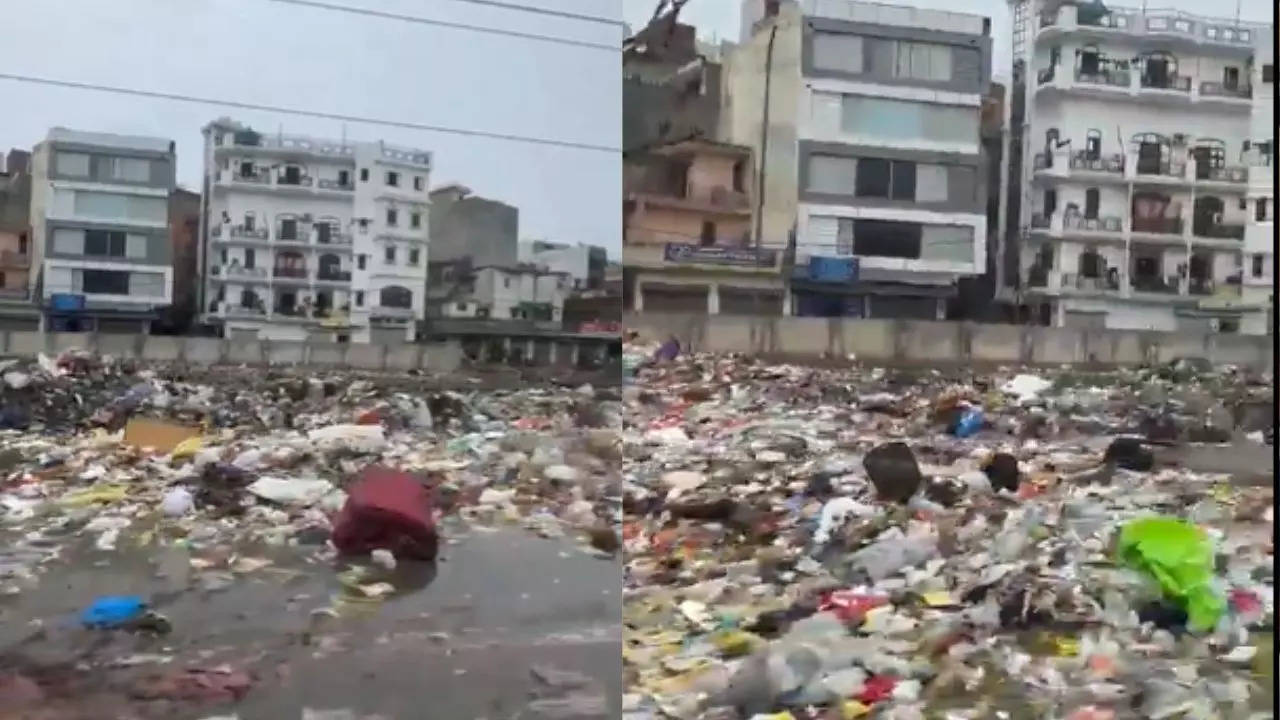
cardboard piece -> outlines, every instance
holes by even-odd
[[[129,420],[125,427],[123,442],[126,445],[139,448],[149,448],[159,453],[168,454],[185,441],[191,438],[200,436],[201,428],[147,418],[134,418]]]

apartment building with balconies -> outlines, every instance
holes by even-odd
[[[278,134],[264,135],[230,119],[220,119],[205,127],[205,207],[203,211],[202,318],[230,335],[286,340],[314,339],[363,342],[412,341],[417,320],[422,319],[427,265],[430,153],[376,142],[357,142]]]
[[[1015,66],[1025,67],[1025,123],[1022,176],[1020,298],[1048,325],[1129,329],[1264,332],[1265,307],[1243,294],[1246,228],[1257,210],[1250,198],[1250,158],[1257,142],[1251,126],[1256,85],[1270,56],[1258,53],[1258,42],[1274,30],[1225,19],[1203,18],[1172,11],[1146,11],[1056,0],[1031,0],[1023,12],[1014,14],[1028,24]]]
[[[785,271],[790,292],[783,311],[808,316],[943,318],[959,281],[986,273],[986,175],[979,121],[990,81],[991,47],[987,17],[851,0],[743,0],[743,41],[724,58],[725,96],[721,118],[721,137],[753,148],[762,165],[761,235],[767,243],[790,244]]]
[[[1275,65],[1270,61],[1262,60],[1254,64],[1252,75],[1253,100],[1250,121],[1249,145],[1243,156],[1248,176],[1246,196],[1247,218],[1244,233],[1244,269],[1242,275],[1242,301],[1249,305],[1262,305],[1268,310],[1265,323],[1266,333],[1274,332],[1275,253],[1276,249],[1274,168],[1276,159],[1274,103],[1275,99]],[[1273,58],[1275,37],[1268,33],[1259,38],[1256,58]]]
[[[35,276],[32,296],[41,311],[44,328],[57,331],[145,332],[161,309],[171,304],[173,279],[169,243],[168,201],[175,184],[175,146],[173,140],[53,128],[33,152],[30,216],[31,228],[30,266]]]

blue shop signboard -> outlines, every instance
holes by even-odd
[[[808,271],[808,279],[814,282],[827,283],[851,283],[857,280],[859,269],[858,257],[833,257],[813,256],[809,258]]]

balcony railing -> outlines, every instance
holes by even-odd
[[[1134,217],[1132,221],[1132,232],[1156,234],[1182,235],[1184,224],[1182,218],[1150,218]]]
[[[1080,273],[1063,273],[1062,278],[1062,287],[1085,291],[1099,291],[1116,292],[1120,290],[1122,282],[1118,272],[1114,275],[1108,274],[1093,276],[1086,276]]]
[[[343,183],[337,180],[321,179],[317,181],[317,186],[322,189],[328,189],[346,191],[354,191],[354,184],[349,181],[345,183]]]
[[[349,271],[338,271],[323,269],[317,273],[317,279],[323,281],[350,282],[353,274]]]
[[[267,276],[267,269],[258,267],[250,268],[239,265],[227,265],[225,266],[211,266],[210,271],[211,275],[232,278],[265,279]]]
[[[1196,171],[1196,179],[1230,183],[1248,183],[1248,168],[1244,166],[1232,166],[1216,167],[1197,164]]]
[[[1135,275],[1131,277],[1131,286],[1134,291],[1140,292],[1177,295],[1179,292],[1179,284],[1175,278],[1165,278],[1157,276]]]
[[[270,184],[271,179],[269,174],[265,173],[252,173],[248,174],[242,173],[234,173],[231,180],[235,183],[264,184]]]
[[[1241,99],[1248,99],[1252,98],[1252,88],[1249,86],[1244,86],[1228,87],[1220,82],[1215,82],[1207,81],[1200,84],[1200,95],[1208,97],[1221,97]]]
[[[314,180],[310,177],[305,175],[294,178],[289,178],[285,175],[281,174],[276,177],[276,186],[312,187]]]
[[[304,268],[284,267],[276,267],[273,271],[274,277],[281,278],[305,279],[308,275],[308,271]]]
[[[1190,92],[1191,86],[1191,78],[1187,76],[1177,75],[1172,75],[1164,77],[1153,77],[1144,75],[1140,77],[1140,86],[1142,89],[1161,90],[1168,90],[1184,92]]]
[[[351,234],[335,233],[331,233],[326,239],[318,235],[316,236],[316,244],[323,246],[350,246],[353,242],[353,238]]]
[[[16,252],[11,250],[4,250],[0,252],[0,266],[12,268],[26,268],[30,266],[31,259],[29,254]]]
[[[229,235],[233,237],[263,240],[267,240],[269,235],[267,228],[260,228],[248,229],[243,226],[232,226],[229,231]]]
[[[1186,174],[1186,166],[1184,162],[1165,161],[1146,163],[1139,161],[1136,167],[1136,174],[1148,176],[1158,176],[1174,178],[1185,178]]]
[[[1069,230],[1093,232],[1123,232],[1123,219],[1118,216],[1103,216],[1091,218],[1080,215],[1073,214],[1064,216],[1063,223],[1064,229]]]
[[[1114,68],[1100,70],[1096,72],[1087,72],[1078,69],[1075,74],[1075,79],[1077,83],[1128,88],[1131,84],[1132,74],[1130,70]]]
[[[1214,239],[1243,240],[1245,232],[1245,224],[1219,223],[1208,223],[1199,225],[1193,226],[1193,235],[1198,237]]]
[[[224,314],[230,316],[255,317],[261,317],[266,315],[265,309],[257,307],[247,307],[239,305],[223,305],[221,308]]]
[[[1070,167],[1074,170],[1086,170],[1096,172],[1103,172],[1123,174],[1125,165],[1125,156],[1119,153],[1104,155],[1091,156],[1085,149],[1072,154],[1070,160]]]

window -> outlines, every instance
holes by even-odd
[[[920,259],[933,261],[966,262],[972,263],[975,258],[974,236],[972,226],[958,225],[922,225],[921,230],[921,238]]]
[[[902,200],[915,200],[916,190],[916,165],[912,162],[904,162],[894,161],[892,165],[892,175],[891,198]]]
[[[280,220],[280,232],[278,240],[298,240],[298,220],[289,218]]]
[[[256,218],[254,212],[246,212],[244,218],[244,230],[252,232],[255,228]]]
[[[228,252],[225,248],[220,251],[220,260],[221,264],[226,265],[229,261]]]
[[[946,202],[949,198],[949,172],[969,171],[969,168],[959,168],[928,164],[920,164],[915,167],[915,200],[922,202]]]
[[[126,257],[133,259],[142,259],[146,257],[147,253],[147,236],[136,234],[128,234],[126,238]]]
[[[1223,87],[1227,90],[1235,90],[1239,88],[1240,75],[1240,71],[1238,67],[1229,66],[1224,68],[1223,73]]]
[[[503,287],[509,289],[511,285],[511,281],[509,277],[504,276],[503,279]]]
[[[316,226],[317,236],[317,242],[321,244],[329,244],[332,239],[332,225],[328,223],[321,223]]]
[[[1043,197],[1043,213],[1045,217],[1051,217],[1056,211],[1056,205],[1057,197],[1056,190],[1052,189],[1045,189]]]
[[[896,45],[895,66],[894,76],[897,78],[941,82],[951,81],[952,77],[952,54],[950,46],[929,43],[898,41]]]
[[[1255,213],[1255,221],[1264,222],[1268,219],[1268,198],[1258,198],[1256,202]]]
[[[60,152],[55,155],[56,174],[75,177],[88,177],[90,173],[90,158],[89,154]]]
[[[360,168],[360,182],[368,182],[369,178],[369,172],[367,168]]]
[[[384,259],[386,264],[394,264],[396,259],[396,248],[393,246],[389,246],[384,249]]]
[[[955,143],[960,142],[977,144],[978,140],[978,110],[973,108],[851,95],[845,95],[842,99],[840,131],[872,139]]]
[[[814,192],[847,195],[853,195],[855,191],[855,180],[858,161],[854,158],[820,155],[813,155],[809,157],[808,190]]]
[[[1085,196],[1085,208],[1084,215],[1086,219],[1098,219],[1100,199],[1100,192],[1098,188],[1091,188],[1086,189]]]
[[[1262,82],[1267,83],[1275,83],[1274,64],[1262,64],[1261,74]]]
[[[892,221],[854,219],[854,254],[862,256],[905,258],[919,258],[921,251],[922,228],[920,224]]]
[[[511,318],[516,319],[520,317],[520,311],[516,308],[510,308],[509,313]]]
[[[84,191],[75,191],[73,203],[75,215],[103,218],[124,219],[162,223],[167,220],[167,198],[162,198],[135,196],[121,194]]]
[[[857,171],[855,188],[857,196],[905,200],[916,200],[916,169],[913,162],[893,161],[874,158],[860,158],[857,162]]]
[[[133,158],[113,158],[111,165],[111,179],[132,182],[149,182],[151,178],[151,162],[145,159]]]
[[[117,231],[85,230],[84,254],[90,256],[121,257],[125,256],[127,238],[125,233]]]
[[[416,229],[421,228],[421,214],[416,212],[410,214],[410,227]]]
[[[53,234],[53,252],[60,254],[79,255],[85,254],[85,231],[66,229],[56,229]]]
[[[455,304],[455,309],[458,311],[466,311],[468,307],[467,303],[463,302],[459,302]]]
[[[1081,49],[1079,53],[1079,73],[1083,76],[1095,76],[1099,74],[1100,70],[1100,61],[1101,59],[1099,49],[1093,45],[1088,45]]]
[[[699,238],[701,246],[710,246],[715,244],[716,226],[714,222],[708,221],[703,221]]]
[[[136,297],[161,298],[165,295],[164,278],[164,273],[142,272],[128,273],[129,281],[129,295]]]
[[[239,169],[239,177],[246,178],[254,177],[256,173],[254,165],[251,161],[241,161]]]
[[[1238,209],[1242,211],[1247,211],[1248,207],[1248,203],[1247,198],[1241,197],[1238,201]]]
[[[301,169],[297,166],[293,165],[289,165],[284,168],[284,172],[279,181],[283,184],[290,185],[299,185],[301,182]]]
[[[98,270],[84,269],[82,273],[82,291],[87,294],[130,295],[130,275],[127,271]]]
[[[844,33],[816,32],[813,39],[813,65],[817,69],[859,74],[863,72],[863,40],[860,36]]]
[[[338,185],[342,187],[346,187],[350,185],[350,173],[346,170],[339,170],[337,179]]]
[[[417,266],[420,261],[420,250],[416,249],[412,249],[409,251],[408,264],[412,266]]]
[[[367,261],[367,254],[359,254],[357,257],[357,268],[360,270],[365,270]]]
[[[364,291],[355,291],[355,303],[356,307],[363,307],[364,305],[365,296]]]
[[[396,308],[412,308],[412,292],[405,288],[397,286],[389,286],[384,288],[380,292],[380,304],[383,307]]]
[[[359,218],[357,222],[361,233],[366,233],[368,229],[370,220],[367,218]]]
[[[240,300],[240,306],[244,308],[256,308],[259,304],[259,300],[256,293],[252,290],[246,289],[241,291]]]
[[[398,221],[398,213],[396,209],[388,209],[386,212],[386,224],[392,227],[396,226]]]
[[[732,183],[732,187],[735,192],[745,192],[746,188],[746,161],[740,160],[733,165]]]
[[[256,254],[254,248],[246,248],[244,251],[244,267],[247,269],[254,269],[256,266]]]
[[[19,254],[24,255],[28,254],[28,238],[25,232],[19,235]]]
[[[1252,277],[1257,278],[1262,277],[1264,273],[1264,254],[1253,254],[1251,257],[1251,269]]]
[[[1101,158],[1101,132],[1096,129],[1091,129],[1086,132],[1085,150],[1086,160],[1097,160]]]
[[[413,185],[415,191],[422,191],[424,188],[424,181],[423,177],[419,176],[415,176]]]
[[[398,187],[399,183],[399,175],[397,172],[389,171],[385,175],[385,184],[390,187]]]

